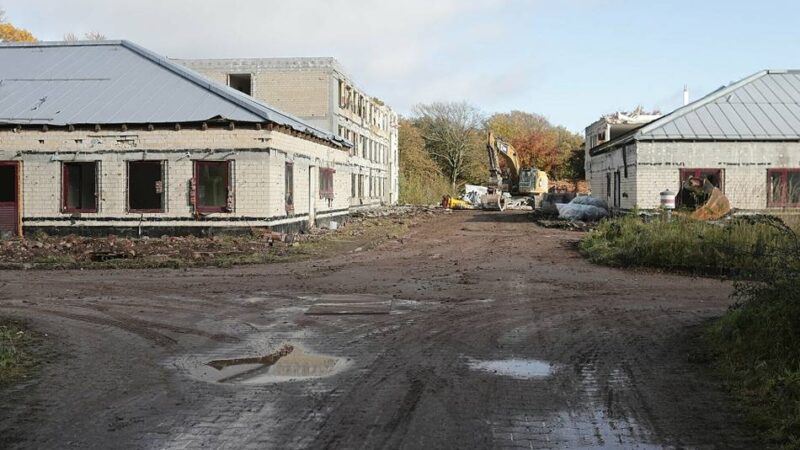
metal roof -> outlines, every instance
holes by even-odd
[[[765,70],[716,91],[645,125],[615,140],[598,146],[593,154],[632,140],[650,141],[665,140],[724,140],[777,141],[800,140],[800,71],[785,71]]]
[[[241,122],[270,122],[326,140],[338,146],[352,146],[349,141],[314,127],[297,118],[277,110],[229,87],[210,80],[195,72],[135,44],[124,41],[45,42],[32,44],[10,43],[0,44],[0,124],[46,124],[56,126],[87,124],[147,124],[200,122],[219,119]]]

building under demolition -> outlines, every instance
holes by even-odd
[[[659,193],[667,189],[677,192],[689,177],[706,179],[725,193],[734,208],[746,210],[776,210],[800,207],[800,71],[763,71],[714,92],[703,98],[591,148],[588,155],[587,176],[594,196],[604,199],[615,209],[654,208],[659,207]]]
[[[351,205],[358,205],[397,202],[399,190],[398,145],[398,116],[391,108],[358,88],[339,63],[334,58],[261,58],[257,59],[225,59],[179,60],[175,61],[264,102],[296,116],[305,121],[348,140],[354,144],[351,150]]]
[[[216,229],[248,227],[301,227],[334,219],[349,213],[351,190],[350,142],[295,118],[127,41],[0,44],[0,228],[5,234],[36,230],[89,234],[125,232],[143,234],[189,232],[197,234]]]

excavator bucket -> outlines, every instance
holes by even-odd
[[[485,210],[504,211],[506,207],[506,200],[500,192],[494,192],[485,194],[480,197],[481,208]]]
[[[729,199],[725,196],[719,188],[714,187],[711,191],[711,193],[706,202],[698,206],[690,216],[693,219],[706,221],[713,220],[718,220],[724,217],[731,211],[731,207]]]

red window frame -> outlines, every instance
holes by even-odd
[[[99,196],[99,183],[97,179],[99,169],[99,165],[97,161],[78,161],[74,162],[62,162],[62,211],[66,213],[94,213],[98,212]],[[68,200],[70,192],[69,184],[68,180],[70,179],[70,167],[75,167],[90,164],[94,165],[94,206],[91,208],[85,208],[81,207],[75,208],[70,208],[68,205]]]
[[[194,167],[193,179],[194,189],[194,198],[193,200],[196,211],[202,213],[214,213],[231,212],[230,198],[232,189],[230,172],[231,170],[231,161],[206,161],[194,160]],[[226,187],[226,205],[222,206],[204,206],[200,205],[200,191],[199,178],[200,168],[205,165],[211,166],[214,165],[225,165],[224,173],[225,177],[224,184]]]
[[[796,203],[789,203],[788,186],[788,177],[789,173],[796,173],[800,174],[800,168],[790,169],[792,168],[783,168],[779,169],[767,169],[767,207],[800,207],[800,202]],[[777,200],[773,198],[772,179],[773,174],[781,174],[781,198]]]
[[[321,199],[325,199],[334,200],[334,178],[335,170],[331,168],[320,168],[319,173],[319,194]]]

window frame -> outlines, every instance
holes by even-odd
[[[231,198],[233,189],[231,172],[232,168],[232,161],[226,160],[194,160],[193,169],[194,198],[193,200],[195,211],[199,213],[228,213],[232,212],[233,208],[231,204]],[[225,170],[226,202],[225,206],[200,206],[200,187],[199,180],[200,166],[205,165],[221,165],[225,165]]]
[[[164,213],[166,210],[166,193],[167,189],[166,184],[166,160],[128,160],[126,163],[126,207],[128,212],[133,213]],[[160,193],[161,199],[161,205],[159,209],[140,209],[131,207],[131,164],[138,164],[136,163],[153,164],[159,164],[161,174],[162,192]]]
[[[294,213],[294,196],[295,192],[294,185],[294,162],[286,161],[284,167],[284,197],[285,211],[289,214]],[[290,177],[291,182],[288,181]],[[289,201],[291,196],[291,202]]]
[[[319,195],[320,199],[334,200],[335,195],[335,169],[331,168],[327,168],[319,167]]]
[[[772,168],[767,170],[766,184],[767,188],[767,208],[796,208],[800,207],[800,202],[796,203],[788,203],[788,177],[789,173],[796,173],[800,174],[800,168]],[[772,175],[777,173],[781,174],[781,199],[778,203],[772,198],[773,190],[771,181]]]
[[[100,189],[99,175],[100,171],[100,165],[99,161],[64,161],[61,165],[62,184],[61,207],[63,213],[96,213],[99,211]],[[69,191],[69,166],[86,165],[88,164],[94,164],[94,197],[95,199],[93,208],[70,208],[68,205]]]

